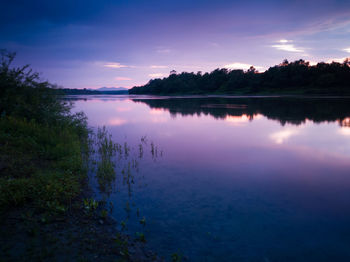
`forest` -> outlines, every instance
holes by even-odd
[[[177,75],[173,70],[168,77],[161,79],[153,79],[143,86],[136,86],[129,90],[129,94],[157,94],[161,95],[202,94],[245,94],[249,95],[280,94],[290,94],[294,95],[301,94],[334,95],[341,95],[350,94],[350,59],[345,59],[343,63],[334,62],[330,63],[321,62],[315,65],[311,65],[306,61],[301,59],[293,62],[285,60],[281,64],[271,67],[264,72],[259,72],[252,66],[246,71],[242,70],[216,69],[209,73],[202,74],[202,72],[192,73],[183,72]]]

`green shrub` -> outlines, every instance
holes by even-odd
[[[3,211],[14,206],[22,206],[28,204],[39,209],[47,209],[59,212],[64,212],[69,208],[73,199],[79,195],[81,191],[82,181],[85,177],[87,155],[89,151],[89,131],[84,113],[70,114],[70,104],[62,100],[52,84],[40,81],[38,75],[34,73],[26,66],[19,68],[10,68],[14,55],[1,51],[2,56],[0,66],[0,209]]]

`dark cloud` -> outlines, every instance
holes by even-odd
[[[15,0],[13,1],[7,1],[1,5],[2,13],[1,11],[0,21],[2,25],[8,24],[35,23],[45,21],[52,23],[72,23],[87,20],[92,18],[101,11],[106,8],[107,8],[110,3],[108,0],[103,3],[99,1],[85,0],[80,0],[70,1],[66,0],[56,1],[23,1]]]

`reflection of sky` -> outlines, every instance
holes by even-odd
[[[106,125],[116,141],[127,141],[131,145],[137,145],[141,137],[146,135],[149,142],[154,142],[164,153],[163,157],[155,161],[144,159],[140,160],[140,174],[135,174],[136,180],[142,177],[147,187],[143,188],[134,185],[132,200],[147,219],[147,240],[152,249],[166,256],[179,250],[190,256],[191,261],[260,261],[262,257],[271,258],[266,261],[299,261],[301,257],[308,261],[322,261],[323,257],[319,250],[325,250],[332,256],[346,257],[349,241],[343,237],[350,234],[349,226],[350,212],[348,201],[350,197],[350,180],[348,171],[350,167],[350,138],[347,132],[348,127],[341,127],[338,122],[316,124],[309,120],[298,126],[289,124],[281,125],[277,120],[270,120],[261,115],[256,115],[252,121],[245,115],[216,119],[209,115],[171,115],[169,111],[161,109],[152,109],[143,103],[135,103],[130,99],[101,100],[75,101],[75,110],[83,110],[87,115],[91,126]],[[111,197],[116,206],[122,206],[128,199],[127,194],[122,190]],[[129,229],[141,233],[137,220],[128,223]],[[116,208],[113,214],[119,221],[123,219],[123,209]],[[214,241],[208,237],[208,232],[218,238]],[[308,252],[310,247],[318,252]]]
[[[350,127],[341,127],[339,131],[339,133],[345,136],[350,136]]]
[[[201,147],[201,141],[206,141],[213,150],[238,146],[278,147],[288,150],[305,150],[306,148],[316,154],[336,155],[344,157],[350,156],[350,128],[345,126],[341,127],[337,122],[329,123],[315,124],[309,120],[299,126],[288,124],[282,126],[276,121],[267,120],[263,115],[255,115],[251,121],[248,116],[244,114],[240,116],[228,116],[222,120],[218,120],[208,115],[194,116],[182,116],[177,114],[174,118],[167,110],[150,108],[146,105],[141,103],[136,103],[128,99],[104,100],[92,99],[87,102],[81,101],[76,101],[76,108],[83,111],[88,115],[91,126],[116,126],[123,127],[123,132],[127,135],[131,133],[148,134],[152,134],[158,138],[166,139],[170,137],[177,139],[174,146],[179,143],[178,139],[183,140],[181,144],[185,143],[190,144],[197,148]],[[167,143],[171,144],[173,142],[169,141]]]

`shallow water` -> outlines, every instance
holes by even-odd
[[[169,260],[172,253],[182,254],[191,261],[350,261],[350,98],[309,98],[257,97],[251,98],[219,97],[181,97],[171,98],[143,96],[74,96],[75,110],[85,112],[89,119],[89,124],[94,127],[105,125],[115,140],[122,144],[126,141],[131,148],[129,160],[118,159],[120,165],[119,174],[128,162],[137,160],[137,167],[132,170],[134,183],[126,183],[120,178],[115,181],[114,191],[108,196],[114,207],[112,214],[119,222],[125,221],[127,233],[143,232],[150,248]],[[142,145],[143,155],[139,155],[139,145]],[[146,225],[138,223],[144,216]]]

